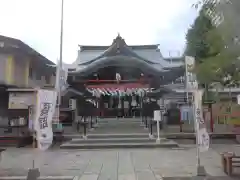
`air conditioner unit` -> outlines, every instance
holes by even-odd
[[[76,99],[69,99],[69,107],[71,110],[75,110],[76,108]]]

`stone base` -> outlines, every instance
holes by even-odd
[[[92,126],[94,127],[98,127],[99,126],[98,123],[96,123]]]
[[[82,138],[86,140],[87,138],[88,137],[83,135]]]
[[[149,137],[150,139],[154,139],[154,135],[153,134],[149,134]]]
[[[197,169],[197,176],[206,176],[207,174],[206,175],[206,171],[204,167],[205,166],[198,166]]]
[[[40,172],[38,168],[32,168],[34,169],[29,169],[27,177],[27,180],[37,180],[38,178],[39,176],[40,178]]]

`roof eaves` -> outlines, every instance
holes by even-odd
[[[55,63],[51,61],[47,58],[41,54],[31,47],[25,43],[20,40],[19,40],[22,44],[27,53],[31,55],[35,55],[39,57],[41,59],[39,60],[44,60],[47,64],[54,65],[55,65]]]
[[[41,58],[39,59],[46,61],[47,64],[55,65],[55,63],[54,63],[38,52],[22,41],[18,39],[10,37],[0,35],[0,41],[2,41],[7,44],[10,46],[8,47],[14,48],[18,48],[24,51],[24,53],[26,53],[30,55],[35,55],[39,57]]]

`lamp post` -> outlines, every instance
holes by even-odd
[[[61,22],[60,37],[60,52],[59,67],[58,66],[59,70],[59,74],[58,81],[59,82],[58,87],[58,103],[60,107],[61,101],[61,93],[60,95],[61,89],[61,84],[60,84],[63,73],[62,72],[62,62],[63,64],[62,56],[63,52],[62,54],[63,50],[63,23],[64,7],[64,0],[62,0],[61,7]]]
[[[63,46],[63,23],[64,7],[64,0],[62,0],[61,3],[61,20],[60,37],[60,54],[59,56],[60,58],[56,68],[56,83],[55,88],[58,94],[57,105],[57,121],[59,124],[60,117],[60,113],[61,97],[61,88],[63,80],[62,78],[63,78],[62,66],[63,62],[62,58]]]

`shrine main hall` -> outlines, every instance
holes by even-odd
[[[126,117],[141,116],[143,107],[143,104],[153,100],[157,102],[165,84],[171,84],[177,80],[184,74],[184,63],[182,58],[163,58],[158,44],[148,45],[141,45],[129,46],[119,34],[118,35],[109,46],[87,46],[79,45],[78,55],[77,59],[73,64],[64,64],[68,69],[68,85],[64,91],[63,103],[64,101],[66,106],[71,98],[75,100],[75,116],[89,115],[95,113],[101,117]]]

